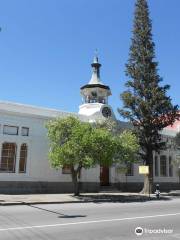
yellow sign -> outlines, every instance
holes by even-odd
[[[149,174],[149,166],[146,166],[142,165],[144,166],[139,166],[139,174]]]

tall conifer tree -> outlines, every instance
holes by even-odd
[[[119,110],[120,114],[129,119],[133,124],[138,137],[141,148],[140,154],[144,164],[149,166],[150,172],[149,176],[145,176],[144,187],[142,191],[143,193],[147,193],[152,190],[153,178],[153,152],[159,152],[163,145],[160,135],[160,131],[165,127],[172,124],[175,120],[179,118],[178,110],[178,106],[172,106],[171,99],[167,94],[167,90],[171,87],[167,85],[162,86],[161,82],[162,80],[158,73],[158,64],[155,59],[155,45],[152,38],[152,23],[149,16],[149,12],[147,0],[137,0],[135,7],[135,13],[133,33],[132,42],[130,48],[129,59],[126,65],[126,74],[129,79],[126,83],[127,90],[120,95],[124,105],[122,109]]]

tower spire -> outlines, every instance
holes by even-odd
[[[98,56],[98,52],[96,48],[95,53],[95,55],[93,61],[93,63],[91,64],[93,72],[92,71],[92,76],[90,80],[89,84],[102,84],[100,77],[100,70],[101,64],[99,63]]]

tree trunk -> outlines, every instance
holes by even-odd
[[[72,173],[72,180],[74,188],[74,196],[79,196],[79,185],[78,176],[77,172],[73,172],[75,173]]]
[[[145,175],[144,178],[144,184],[143,188],[141,192],[143,194],[147,194],[145,195],[150,194],[152,193],[152,189],[153,185],[152,187],[153,183],[152,185],[152,180],[151,180],[149,175]]]
[[[71,168],[71,172],[72,180],[74,187],[74,196],[79,196],[80,191],[79,186],[79,182],[80,170],[82,169],[78,168],[76,171],[74,168]]]
[[[79,196],[79,181],[77,179],[73,181],[74,187],[74,196]]]
[[[139,193],[146,194],[151,194],[153,190],[153,154],[151,151],[148,155],[147,164],[145,165],[149,166],[149,174],[144,176],[144,185],[142,191]]]

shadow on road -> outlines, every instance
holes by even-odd
[[[26,204],[27,206],[38,209],[39,210],[45,211],[51,213],[58,215],[58,218],[73,218],[86,217],[86,215],[68,215],[64,214],[51,210],[37,206],[32,205],[30,204]]]
[[[59,216],[59,218],[73,218],[86,217],[86,215],[66,215],[62,216]]]

